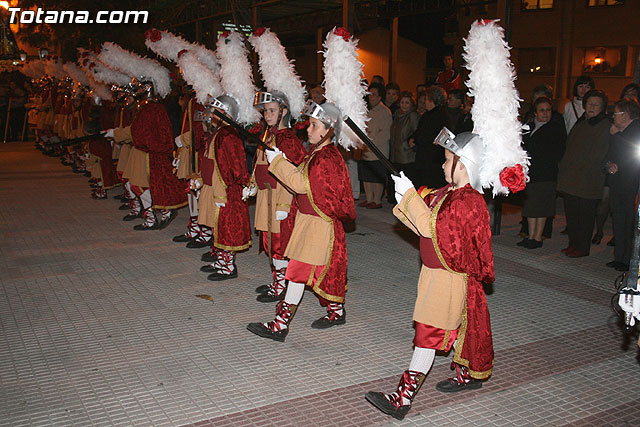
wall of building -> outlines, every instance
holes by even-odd
[[[511,45],[514,65],[518,68],[522,49],[547,47],[556,49],[555,72],[551,75],[533,73],[519,70],[516,85],[523,99],[528,100],[532,90],[537,84],[549,84],[554,87],[555,95],[559,108],[572,96],[572,88],[576,78],[584,72],[585,49],[601,47],[621,47],[626,55],[626,65],[623,75],[617,75],[590,73],[598,88],[603,89],[612,101],[617,99],[623,87],[632,81],[640,48],[640,33],[636,30],[640,13],[640,1],[627,0],[623,6],[587,7],[587,0],[555,0],[553,9],[521,11],[519,0],[513,0]],[[455,49],[459,56],[462,48],[462,39],[473,21],[480,18],[500,18],[503,26],[505,13],[505,0],[499,0],[496,4],[490,5],[487,14],[482,16],[474,15],[474,7],[469,16],[465,16],[462,10],[459,15],[460,37]]]
[[[359,35],[358,53],[360,60],[363,64],[365,77],[369,82],[374,75],[380,75],[385,78],[385,82],[389,82],[389,51],[390,41],[389,30],[382,28],[377,28]],[[417,84],[424,82],[425,74],[427,49],[407,39],[398,37],[397,76],[394,80],[399,84],[402,90],[414,91]],[[306,45],[294,49],[290,54],[295,60],[296,70],[302,77],[308,83],[317,81],[317,47],[313,45]]]

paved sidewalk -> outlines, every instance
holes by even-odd
[[[201,251],[171,242],[171,237],[184,231],[188,215],[184,209],[165,231],[132,231],[133,222],[124,222],[111,190],[109,200],[91,200],[86,179],[35,150],[27,143],[0,144],[0,426],[100,426],[267,425],[279,426],[464,425],[640,425],[640,368],[636,340],[625,338],[610,305],[617,273],[603,265],[612,259],[612,249],[604,244],[611,236],[611,229],[590,257],[570,259],[560,253],[568,239],[558,232],[565,226],[561,210],[556,218],[554,236],[539,250],[516,248],[519,209],[506,205],[501,235],[493,238],[496,280],[488,296],[496,351],[494,376],[478,391],[449,395],[435,391],[435,383],[449,376],[450,355],[440,355],[403,423],[380,413],[363,399],[368,390],[392,391],[411,358],[413,332],[411,320],[419,268],[417,240],[396,222],[387,203],[381,210],[358,209],[357,228],[347,235],[349,266],[348,319],[346,325],[326,330],[312,330],[310,324],[325,313],[311,293],[307,291],[284,344],[262,339],[245,330],[247,323],[272,319],[275,305],[256,302],[254,288],[271,280],[266,257],[258,254],[256,245],[238,257],[239,279],[214,284],[199,272]],[[198,298],[199,293],[213,296],[213,302]]]

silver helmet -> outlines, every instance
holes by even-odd
[[[230,116],[232,120],[237,121],[239,109],[238,102],[234,97],[227,95],[220,95],[212,101],[209,107],[213,108],[217,108],[223,111]]]
[[[308,100],[302,112],[302,114],[316,119],[328,126],[334,128],[334,133],[333,137],[335,141],[339,140],[342,124],[342,116],[340,110],[333,103],[326,102],[321,105],[317,104],[312,100]]]
[[[470,186],[479,192],[483,193],[482,185],[480,179],[480,164],[482,160],[484,149],[482,141],[479,135],[471,132],[465,132],[455,135],[448,129],[445,126],[440,132],[433,143],[439,145],[457,155],[466,168],[469,178]]]
[[[282,106],[287,107],[287,114],[283,115],[282,119],[287,127],[290,125],[291,116],[290,107],[289,101],[287,97],[283,92],[277,91],[260,91],[256,92],[253,106],[261,110],[264,109],[265,104],[272,102],[276,102]]]

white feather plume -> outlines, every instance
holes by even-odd
[[[20,72],[21,72],[28,77],[32,79],[40,79],[45,75],[44,66],[43,62],[39,60],[29,61],[24,63],[22,67],[19,68]]]
[[[306,92],[302,84],[300,77],[296,74],[293,61],[288,59],[285,50],[276,34],[272,32],[267,28],[259,35],[254,34],[248,39],[258,54],[260,71],[267,89],[269,91],[277,90],[282,92],[287,96],[290,106],[291,117],[295,119],[299,116],[305,103]]]
[[[105,83],[111,85],[113,84],[120,87],[123,87],[127,85],[131,82],[131,78],[127,75],[118,71],[112,69],[108,67],[104,64],[99,61],[93,69],[94,76],[97,80]]]
[[[140,56],[132,52],[128,51],[113,43],[105,41],[97,58],[108,66],[137,79],[142,80],[151,80],[153,84],[155,93],[164,98],[171,92],[169,71],[155,60]]]
[[[366,87],[363,82],[363,64],[358,60],[357,45],[357,40],[350,36],[345,40],[342,34],[337,34],[335,27],[327,36],[323,45],[324,49],[324,80],[325,96],[328,102],[335,104],[342,111],[343,118],[347,116],[365,132],[368,119],[365,99]],[[343,125],[340,137],[338,142],[346,149],[357,148],[359,139],[348,126]],[[349,34],[344,29],[340,29],[339,33]]]
[[[231,31],[228,35],[224,34],[218,38],[216,51],[221,65],[221,69],[220,73],[222,86],[224,89],[225,93],[233,97],[238,101],[239,107],[238,121],[242,124],[248,125],[257,122],[260,118],[258,111],[253,106],[254,95],[257,89],[254,85],[251,66],[247,57],[248,51],[244,43],[244,39],[242,35],[235,31]]]
[[[187,51],[179,55],[177,63],[184,78],[187,83],[192,86],[196,94],[196,100],[201,104],[205,104],[208,96],[215,98],[223,94],[223,90],[218,77],[212,70],[199,61],[197,54],[191,51]]]
[[[81,85],[88,86],[89,82],[87,77],[85,73],[75,64],[71,62],[66,62],[63,66],[67,73],[76,83]]]
[[[93,76],[93,72],[87,68],[81,67],[81,68],[85,73],[88,80],[89,86],[94,93],[100,98],[104,100],[111,101],[112,99],[112,95],[110,89],[104,84],[97,81]]]
[[[480,179],[483,188],[493,187],[493,194],[507,194],[509,190],[500,182],[499,176],[502,169],[520,164],[523,168],[526,180],[529,162],[527,154],[522,147],[521,125],[518,119],[519,96],[514,83],[516,76],[515,70],[510,60],[510,48],[504,39],[504,30],[494,21],[476,21],[472,25],[468,36],[465,40],[463,57],[466,62],[465,67],[470,71],[467,83],[470,95],[474,97],[474,104],[471,111],[474,124],[474,132],[480,136],[485,147],[480,169]]]
[[[45,71],[49,76],[59,80],[63,80],[66,75],[66,73],[63,68],[63,65],[61,61],[57,59],[50,59],[44,62],[44,67]]]
[[[145,45],[156,54],[166,60],[177,63],[179,53],[183,50],[188,50],[194,52],[198,60],[215,73],[219,72],[220,67],[217,61],[216,54],[212,51],[197,43],[191,43],[179,36],[173,34],[167,31],[160,31],[152,28],[146,35]],[[153,34],[156,30],[159,34]]]

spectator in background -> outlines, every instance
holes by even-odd
[[[592,78],[584,75],[578,78],[575,83],[573,89],[573,99],[565,105],[563,115],[566,131],[568,135],[574,125],[580,118],[584,112],[583,102],[583,98],[587,92],[595,88],[595,84]]]
[[[369,137],[384,156],[388,158],[389,154],[390,130],[392,122],[392,114],[382,101],[385,96],[385,87],[377,83],[372,83],[369,87],[369,95],[368,95],[370,107],[368,114],[369,119],[367,127],[367,133]],[[381,200],[387,175],[387,172],[383,164],[371,150],[365,147],[358,165],[358,175],[364,186],[366,200],[358,204],[358,206],[370,209],[377,209],[382,207]]]
[[[606,116],[607,97],[603,91],[595,90],[590,90],[583,96],[584,116],[573,125],[567,139],[566,151],[559,165],[558,182],[558,190],[563,195],[569,242],[569,246],[561,251],[570,257],[581,257],[589,255],[593,230],[596,218],[596,212],[599,201],[602,196],[606,176],[602,168],[602,162],[609,148],[610,132],[610,123]]]
[[[551,86],[546,84],[535,86],[531,96],[531,104],[532,108],[525,114],[525,123],[532,125],[534,122],[536,117],[533,107],[536,100],[541,97],[545,97],[552,100],[553,94],[553,90]],[[553,222],[554,217],[549,217],[545,223],[545,227],[542,235],[543,239],[552,238]],[[562,114],[554,110],[551,115],[551,121],[560,125],[561,125],[564,130],[564,120]],[[522,227],[520,233],[521,237],[526,237],[529,235],[528,226],[528,222],[525,216],[523,216]],[[562,234],[566,234],[565,230]]]
[[[416,131],[420,117],[415,110],[415,103],[410,92],[402,92],[398,103],[399,107],[393,115],[393,120],[390,135],[391,140],[390,155],[390,160],[394,165],[398,171],[404,171],[406,176],[413,182],[415,178],[415,158],[416,154],[413,148],[409,144],[409,137]],[[393,180],[388,179],[387,196],[391,203],[396,204],[394,187]]]
[[[450,127],[447,115],[445,110],[446,94],[443,88],[434,85],[428,88],[426,93],[425,102],[426,110],[421,117],[419,121],[417,130],[413,133],[409,139],[409,146],[416,148],[416,180],[414,182],[418,188],[425,185],[430,188],[434,189],[439,188],[445,185],[444,175],[441,167],[445,160],[444,153],[444,149],[439,145],[433,144],[434,139],[444,127]]]
[[[531,98],[531,104],[532,108],[525,114],[525,123],[529,123],[535,121],[535,112],[533,106],[536,100],[540,97],[546,97],[549,99],[553,99],[553,89],[550,85],[544,84],[535,87],[532,93]],[[564,128],[565,127],[563,115],[553,109],[551,117],[551,121],[555,122],[559,124]]]
[[[517,244],[531,250],[542,247],[542,235],[547,218],[555,215],[556,188],[558,172],[558,164],[564,152],[566,134],[563,125],[551,119],[553,108],[553,104],[550,98],[544,97],[538,97],[533,105],[534,121],[530,123],[530,132],[523,135],[523,145],[530,157],[529,182],[525,190],[525,200],[522,215],[527,218],[528,228],[528,236]]]
[[[633,100],[639,103],[640,99],[640,85],[636,83],[630,83],[624,87],[621,93],[620,99]]]
[[[381,86],[386,86],[385,81],[383,77],[379,75],[374,75],[372,78],[371,84],[372,83],[377,83],[383,85]]]
[[[459,89],[460,77],[459,73],[454,67],[454,62],[452,54],[448,54],[443,57],[444,69],[437,74],[436,83],[444,89],[447,93],[454,89]]]
[[[610,130],[611,136],[609,149],[605,159],[605,168],[609,175],[610,197],[610,203],[613,219],[613,229],[615,237],[614,260],[606,265],[619,271],[628,271],[633,235],[635,204],[635,199],[638,189],[640,173],[640,160],[637,153],[640,148],[640,105],[635,101],[624,99],[617,102],[614,109],[613,120]]]
[[[324,90],[320,84],[318,83],[313,83],[309,84],[309,93],[310,97],[316,104],[321,105],[326,101],[325,97],[324,96]]]
[[[21,139],[25,116],[26,112],[25,107],[27,100],[27,94],[23,87],[17,84],[15,80],[11,80],[9,84],[10,93],[12,100],[10,118],[10,125],[11,133],[7,140],[16,141]]]
[[[386,94],[384,100],[384,104],[390,109],[392,114],[399,108],[398,102],[400,93],[400,88],[398,84],[391,82],[386,86]]]
[[[474,127],[471,111],[474,102],[474,98],[470,96],[466,96],[463,110],[463,114],[460,121],[457,125],[457,130],[459,133],[466,132],[472,132]]]
[[[604,226],[611,210],[610,203],[610,188],[608,183],[609,175],[607,175],[602,197],[597,209],[596,222],[596,232],[591,242],[599,245],[604,234]],[[634,83],[630,83],[623,88],[620,96],[620,100],[633,100],[637,102],[639,101],[640,85]],[[615,246],[615,235],[607,244],[607,246]]]
[[[464,99],[464,92],[459,89],[454,89],[448,93],[447,104],[446,112],[447,112],[449,122],[451,126],[450,130],[456,135],[462,131],[457,130],[460,127],[462,119],[464,118],[464,111],[463,107]]]
[[[416,112],[420,115],[418,116],[422,116],[426,110],[426,99],[427,95],[426,94],[426,89],[425,92],[421,92],[417,95],[416,102]]]
[[[421,83],[421,84],[416,85],[416,100],[422,95],[420,94],[426,93],[427,87],[427,85]]]

